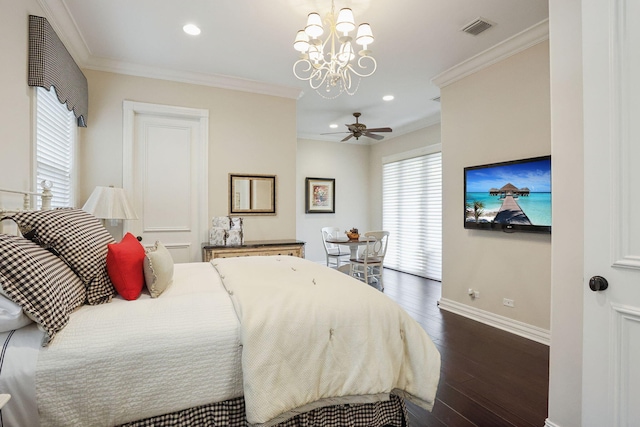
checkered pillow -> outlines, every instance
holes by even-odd
[[[71,267],[84,283],[87,291],[87,303],[92,305],[109,302],[116,292],[109,278],[106,265],[107,245],[115,241],[99,220],[90,214],[80,209],[70,208],[58,208],[60,209],[22,212],[10,216],[18,225],[23,235],[36,243],[52,251]]]
[[[85,286],[77,275],[60,259],[50,252],[25,238],[18,236],[0,234],[0,284],[4,292],[9,298],[22,307],[24,312],[44,329],[46,334],[43,340],[43,346],[47,345],[54,337],[69,321],[69,314],[84,303],[86,296]]]

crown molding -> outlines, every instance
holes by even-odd
[[[91,54],[85,41],[63,0],[37,0],[42,8],[48,21],[56,33],[78,65],[81,69],[89,61]]]
[[[461,79],[518,53],[543,41],[548,40],[549,36],[549,26],[548,19],[544,20],[482,52],[441,73],[431,79],[432,83],[441,88],[451,84]]]
[[[64,0],[38,0],[48,20],[65,46],[80,68],[114,73],[186,83],[281,97],[295,99],[299,99],[303,94],[302,89],[291,87],[264,83],[242,78],[213,74],[180,71],[136,64],[97,57],[92,54],[68,9]]]
[[[172,81],[219,88],[289,98],[298,100],[303,94],[301,89],[292,87],[269,84],[242,78],[213,74],[182,71],[123,62],[102,58],[94,58],[82,68],[100,71],[149,78]]]

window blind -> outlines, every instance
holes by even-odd
[[[440,152],[383,163],[383,229],[391,232],[385,260],[385,267],[440,281],[442,277],[442,160]]]
[[[60,103],[53,87],[49,91],[37,86],[36,93],[36,182],[47,180],[53,183],[52,194],[53,192],[52,207],[64,207],[73,206],[73,165],[76,129],[74,112],[68,110],[65,105]],[[38,197],[38,209],[41,202]]]

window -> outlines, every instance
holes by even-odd
[[[35,158],[36,181],[39,192],[39,184],[44,180],[48,180],[53,184],[52,191],[53,195],[52,202],[52,207],[65,207],[74,205],[73,183],[73,176],[76,134],[76,125],[74,113],[68,110],[66,105],[60,103],[53,87],[48,91],[41,87],[36,87],[36,131]],[[38,209],[41,202],[38,197]]]
[[[399,158],[383,158],[383,229],[390,231],[389,244],[385,258],[385,267],[441,281],[442,254],[442,169],[441,152],[438,144],[435,151],[424,153],[425,150],[404,154]]]

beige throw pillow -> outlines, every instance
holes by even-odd
[[[154,248],[147,249],[144,261],[144,272],[145,282],[152,298],[158,297],[172,284],[173,280],[174,264],[171,255],[164,245],[160,241],[156,241]]]

